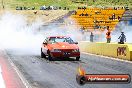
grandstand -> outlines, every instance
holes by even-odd
[[[111,30],[115,30],[114,29],[117,24],[121,19],[123,14],[125,13],[125,9],[119,8],[118,9],[108,8],[103,9],[101,8],[78,8],[71,17],[75,20],[75,25],[80,25],[80,27],[86,30],[91,30],[91,31],[95,29],[98,29],[103,31],[107,26],[109,26]]]

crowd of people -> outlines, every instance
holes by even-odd
[[[45,6],[40,6],[40,9],[38,10],[69,10],[69,8],[67,7],[61,7],[51,6],[47,6],[43,5]],[[16,10],[35,10],[36,8],[34,6],[30,7],[22,6],[16,6]]]
[[[121,32],[121,34],[118,39],[119,39],[118,45],[119,44],[124,44],[126,41],[126,37],[124,33],[125,32]],[[106,37],[107,43],[110,43],[111,41],[111,31],[108,25],[107,28]],[[94,42],[94,35],[91,31],[90,38],[90,42]]]
[[[104,10],[105,9],[109,9],[120,10],[120,9],[129,10],[129,7],[127,6],[123,6],[125,7],[112,7],[114,8],[110,7],[112,8],[106,7],[104,7],[100,8]],[[78,7],[78,9],[81,9],[86,10],[88,8],[84,6],[82,7]]]
[[[16,10],[35,10],[35,7],[33,7],[35,6],[31,7],[20,6],[16,6]]]
[[[115,20],[116,19],[121,20],[121,17],[120,16],[116,17],[115,13],[113,13],[112,16],[109,16],[109,20]],[[78,15],[81,16],[91,16],[91,14],[85,13],[86,14],[82,13]],[[75,12],[75,16],[77,14],[76,10]]]

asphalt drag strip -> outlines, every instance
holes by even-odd
[[[4,50],[0,50],[0,88],[26,88],[26,87],[23,83],[23,82],[20,78],[13,66],[11,62],[10,62],[8,57],[5,53]]]
[[[130,74],[132,77],[132,63],[122,62],[110,59],[105,59],[107,58],[92,55],[82,54],[81,53],[81,57],[80,61],[76,61],[72,58],[65,59],[61,60],[49,61],[47,59],[39,57],[41,56],[39,55],[17,55],[13,52],[15,51],[7,50],[7,53],[10,58],[14,63],[32,87],[33,88],[132,88],[132,82],[129,84],[87,84],[83,86],[78,85],[76,81],[76,75],[78,71],[78,66],[81,65],[85,69],[88,74]]]

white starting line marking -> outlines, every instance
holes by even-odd
[[[2,74],[2,70],[0,65],[0,88],[6,88],[5,85]]]
[[[96,56],[101,57],[106,59],[106,58],[118,61],[122,62],[131,63],[132,63],[132,61],[125,60],[118,58],[110,57],[101,55],[91,54],[93,53],[81,52],[84,54]]]

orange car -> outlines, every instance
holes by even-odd
[[[48,57],[48,59],[51,60],[54,58],[61,57],[76,57],[76,59],[78,62],[80,58],[80,54],[79,47],[77,45],[78,43],[73,41],[70,37],[62,36],[50,36],[52,37],[47,37],[43,43],[41,49],[41,58],[46,58],[47,55]]]

